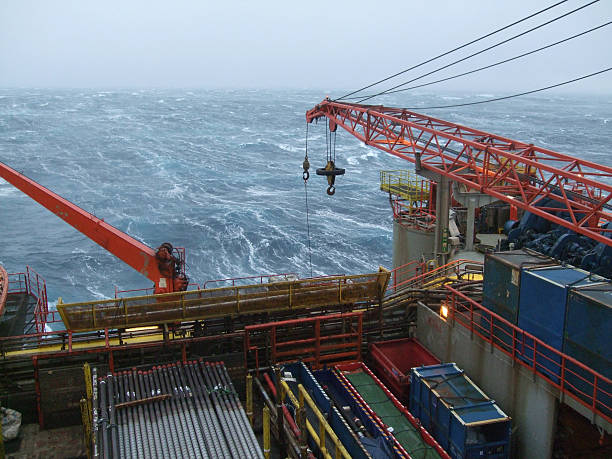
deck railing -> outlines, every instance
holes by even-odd
[[[79,303],[65,304],[58,300],[58,307],[66,328],[75,331],[99,330],[106,328],[121,328],[206,319],[231,315],[248,314],[286,310],[311,309],[345,304],[368,303],[381,301],[389,279],[389,272],[381,267],[379,272],[362,275],[317,278],[260,284],[188,291],[157,295],[119,298]]]
[[[249,356],[254,356],[254,367],[259,371],[260,366],[269,366],[280,363],[299,361],[310,364],[313,369],[318,369],[325,365],[329,365],[341,362],[352,362],[361,360],[361,347],[363,336],[363,315],[361,311],[327,315],[245,326],[244,356],[245,366],[249,366]],[[260,360],[260,352],[265,355],[265,365]],[[290,338],[300,331],[298,339]]]
[[[238,285],[259,284],[264,284],[264,279],[267,280],[267,283],[271,283],[275,279],[289,280],[298,278],[297,273],[281,273],[277,274],[261,275],[219,279],[205,281],[203,285],[202,289],[210,288],[210,284],[223,284],[216,287],[234,286]],[[257,282],[253,281],[257,280]]]
[[[0,315],[3,314],[9,287],[9,278],[8,274],[4,268],[0,264]]]
[[[413,288],[431,288],[438,287],[442,284],[450,277],[458,280],[463,279],[470,281],[473,280],[482,279],[483,266],[481,262],[463,259],[458,259],[433,269],[427,270],[427,264],[419,262],[411,262],[394,269],[391,272],[391,281],[388,286],[387,291],[387,295]],[[399,281],[397,279],[407,277],[407,279]],[[415,274],[410,276],[411,272]]]
[[[558,389],[563,396],[568,396],[608,422],[612,422],[612,381],[579,361],[550,346],[534,336],[511,323],[450,286],[445,286],[449,291],[448,299],[442,306],[441,316],[447,315],[446,319],[452,323],[457,323],[512,358],[515,362],[528,369]]]
[[[26,266],[26,272],[12,273],[8,273],[8,294],[24,294],[29,295],[35,298],[37,302],[33,312],[36,332],[39,333],[45,330],[45,326],[50,316],[54,317],[54,311],[49,312],[48,307],[48,302],[46,286],[46,282],[38,273],[28,266]]]

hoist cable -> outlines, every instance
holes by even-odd
[[[337,130],[333,132],[333,160],[335,166],[336,160],[336,138]]]
[[[400,84],[375,94],[367,96],[357,101],[357,103],[361,103],[372,98],[385,94],[391,91],[428,76],[467,60],[504,44],[541,28],[559,20],[577,12],[594,4],[599,2],[601,0],[593,0],[593,1],[545,22],[497,43],[474,53],[426,73]]]
[[[566,42],[610,25],[612,21],[603,24],[566,38],[547,45],[525,53],[488,65],[466,72],[429,82],[405,88],[393,90],[385,91],[385,94],[391,94],[406,91],[431,85],[447,81],[471,74],[484,70],[525,57]],[[363,97],[370,97],[368,96],[360,96],[358,97],[347,98],[350,99],[360,99]]]
[[[311,279],[313,277],[312,260],[311,238],[310,237],[309,214],[308,200],[307,187],[307,182],[308,181],[304,180],[305,192],[306,213],[307,231],[308,245],[309,259],[310,275]]]
[[[505,26],[462,45],[413,66],[376,82],[363,87],[334,100],[340,100],[374,86],[387,81],[398,76],[452,53],[468,46],[491,36],[516,25],[538,15],[556,7],[568,1],[569,0],[563,0],[536,12],[519,20]]]
[[[326,144],[326,160],[329,161],[330,159],[330,152],[328,134],[328,120],[326,120],[325,126]]]
[[[541,88],[507,96],[473,102],[457,104],[439,106],[417,107],[411,107],[405,109],[407,110],[423,110],[458,107],[481,104],[513,98],[526,95],[531,94],[565,85],[601,74],[612,70],[612,66],[605,69],[567,81]]]
[[[307,177],[304,176],[305,196],[306,215],[307,231],[308,250],[309,258],[309,263],[311,279],[313,277],[312,260],[311,240],[310,236],[309,213],[308,199],[307,188]],[[305,161],[309,160],[308,159],[308,129],[309,123],[306,123],[306,128],[305,151]]]

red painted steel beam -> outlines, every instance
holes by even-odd
[[[103,220],[98,218],[6,165],[0,162],[0,176],[50,211],[111,253],[121,260],[158,285],[162,276],[159,270],[154,250],[146,245],[110,225]]]
[[[326,99],[305,114],[307,123],[325,117],[329,119],[330,129],[334,132],[339,125],[364,143],[411,162],[420,164],[423,169],[445,176],[471,190],[491,196],[610,246],[612,241],[608,236],[612,231],[600,227],[612,219],[609,203],[612,198],[612,185],[601,181],[607,179],[612,183],[612,168],[521,142],[399,108],[342,103]],[[536,207],[537,202],[545,198],[553,199],[557,207]],[[558,217],[557,212],[564,212],[570,220]]]

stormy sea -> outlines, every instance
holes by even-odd
[[[306,220],[305,188],[302,173],[306,135],[305,112],[323,99],[327,92],[311,90],[110,90],[0,89],[0,160],[56,193],[153,248],[166,241],[186,249],[187,272],[192,281],[201,285],[208,280],[290,272],[302,277],[312,275],[365,273],[392,265],[392,214],[386,194],[379,190],[379,171],[411,168],[411,164],[365,145],[339,128],[336,141],[336,164],[347,172],[337,179],[335,196],[327,196],[325,179],[313,173],[307,185],[310,228],[310,253]],[[151,282],[0,178],[0,263],[10,272],[22,272],[28,265],[45,279],[51,304],[61,296],[65,303],[113,297],[116,288],[123,290],[149,287]],[[423,111],[430,115],[611,166],[612,97],[544,94],[488,104]],[[380,99],[375,102],[397,107],[428,107],[489,99],[500,94],[417,93]],[[325,123],[309,125],[308,150],[312,168],[325,166]]]

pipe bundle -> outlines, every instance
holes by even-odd
[[[94,375],[95,396],[93,400],[93,456],[101,458],[168,458],[172,457],[209,458],[263,458],[262,452],[225,367],[222,363],[211,363],[200,360],[111,373],[104,377]]]

